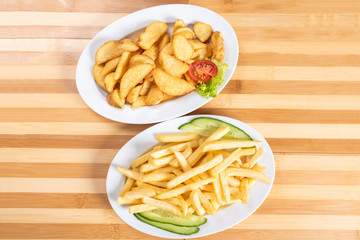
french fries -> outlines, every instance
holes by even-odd
[[[264,153],[263,147],[255,148],[262,142],[250,140],[222,140],[228,131],[230,127],[220,127],[204,140],[198,134],[188,133],[158,134],[154,137],[165,145],[156,146],[151,150],[136,159],[131,165],[132,169],[128,169],[118,166],[116,170],[128,177],[117,201],[118,204],[131,205],[128,212],[133,213],[159,208],[183,216],[190,213],[194,213],[198,215],[214,214],[222,207],[241,201],[244,205],[250,201],[249,190],[254,184],[256,179],[268,184],[270,180],[264,173],[266,168],[257,164]],[[227,147],[227,142],[231,147]]]
[[[108,92],[107,101],[109,105],[118,108],[123,108],[127,103],[131,105],[131,109],[135,109],[143,106],[152,106],[160,104],[166,101],[189,93],[195,90],[198,82],[192,79],[188,73],[190,64],[200,59],[213,59],[222,61],[225,56],[225,52],[223,40],[221,33],[217,31],[213,32],[212,27],[206,23],[196,22],[192,27],[186,26],[183,20],[177,18],[171,35],[168,31],[168,24],[163,22],[157,21],[148,25],[143,32],[132,37],[132,39],[126,38],[119,40],[112,40],[105,43],[97,49],[95,56],[95,63],[93,69],[93,76],[95,81],[100,87]],[[172,165],[177,165],[173,161]]]

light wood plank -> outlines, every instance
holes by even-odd
[[[123,222],[115,213],[112,209],[55,209],[23,208],[19,209],[9,208],[4,209],[0,209],[1,218],[0,223],[78,223],[101,224],[122,224]],[[329,215],[294,215],[254,214],[240,224],[236,225],[233,229],[289,229],[324,230],[358,230],[360,222],[360,216],[358,215],[349,216]]]
[[[105,179],[96,179],[88,178],[90,179],[72,178],[0,178],[0,192],[31,192],[54,193],[106,193],[105,184]]]

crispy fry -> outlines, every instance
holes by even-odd
[[[127,178],[126,182],[125,183],[124,187],[121,192],[120,195],[120,196],[124,196],[125,194],[126,193],[131,189],[135,182],[136,181],[132,178]]]
[[[166,173],[149,173],[151,174],[144,175],[143,178],[140,179],[140,181],[145,182],[162,181],[173,179],[175,176],[174,174]]]
[[[257,161],[260,160],[261,157],[263,156],[264,152],[263,148],[261,146],[251,158],[250,157],[249,164],[249,168],[253,168]]]
[[[156,195],[156,193],[154,189],[150,188],[143,188],[143,189],[127,191],[129,192],[125,193],[124,198],[128,199],[129,200],[133,200],[142,198],[146,196],[150,197]]]
[[[214,214],[216,211],[215,207],[214,207],[204,194],[198,189],[195,189],[197,190],[193,190],[197,192],[199,199],[206,211],[207,212],[211,214]]]
[[[127,51],[125,51],[121,56],[117,66],[116,69],[114,77],[117,81],[120,80],[126,71],[128,66],[129,61],[131,57],[131,52]]]
[[[123,40],[118,40],[109,41],[102,45],[97,51],[95,55],[95,58],[96,64],[101,64],[106,62],[114,58],[121,56],[121,54],[127,51],[133,52],[139,49],[139,48],[132,40],[128,39],[121,39]]]
[[[106,76],[108,73],[113,72],[116,68],[120,59],[120,57],[118,57],[113,59],[112,59],[105,63],[104,67],[101,72],[102,77],[103,76]]]
[[[225,176],[225,172],[221,172],[219,175],[220,181],[221,186],[223,195],[224,198],[226,203],[229,204],[230,204],[230,192],[228,184],[226,174]]]
[[[151,205],[145,204],[138,204],[136,205],[129,206],[129,213],[135,213],[147,211],[153,210],[159,208]]]
[[[154,137],[160,142],[182,142],[196,140],[200,139],[200,135],[199,135],[195,133],[176,133],[172,134],[158,134]]]
[[[122,196],[119,196],[117,200],[117,204],[120,205],[127,205],[140,204],[143,202],[140,199],[130,200]]]
[[[194,208],[197,214],[197,215],[201,216],[205,214],[205,210],[201,204],[200,200],[199,199],[198,193],[196,191],[192,191],[190,195],[190,198],[192,205]]]
[[[227,149],[240,148],[248,148],[260,145],[262,143],[261,141],[245,140],[220,140],[222,141],[210,142],[205,145],[207,146],[204,146],[203,152],[218,150]],[[254,153],[252,153],[247,154],[250,155]]]
[[[140,47],[146,50],[147,49],[149,49],[160,37],[166,32],[168,27],[166,23],[162,22],[154,22],[152,23],[146,27],[145,32],[140,35],[138,42],[137,42]]]
[[[265,183],[270,183],[270,180],[264,173],[256,171],[257,170],[248,169],[244,169],[242,168],[238,169],[232,168],[228,168],[230,169],[226,169],[226,176],[239,176],[243,177],[254,178],[259,180]]]
[[[175,157],[174,155],[166,155],[168,156],[164,156],[159,158],[151,158],[149,161],[149,163],[157,166],[163,166],[167,164],[169,164],[170,161],[176,158]]]
[[[175,151],[174,154],[180,165],[184,172],[185,171],[189,171],[191,168],[185,157],[179,152]]]
[[[157,43],[158,49],[158,51],[161,51],[165,45],[169,43],[170,41],[170,37],[168,33],[164,33],[160,38]]]
[[[155,151],[151,153],[151,157],[156,158],[158,158],[171,154],[176,151],[181,151],[185,150],[188,146],[194,148],[192,147],[196,147],[198,145],[198,141],[194,140],[195,141],[184,142],[186,143],[180,143],[173,146]]]
[[[193,27],[195,33],[197,38],[202,42],[203,42],[207,41],[210,37],[212,33],[212,27],[210,25],[200,22],[196,22]]]
[[[121,173],[129,178],[132,178],[136,180],[140,180],[144,178],[144,175],[141,173],[130,170],[129,169],[118,166],[115,168]]]
[[[145,197],[144,197],[142,201],[146,204],[157,207],[161,209],[163,209],[172,213],[176,215],[181,215],[181,212],[178,207],[165,201],[158,200],[153,198]]]

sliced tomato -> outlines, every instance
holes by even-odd
[[[211,77],[215,77],[217,75],[218,69],[216,65],[212,62],[208,60],[198,60],[189,65],[188,75],[195,81],[200,82],[198,81],[205,82],[210,81]]]

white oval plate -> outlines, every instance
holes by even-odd
[[[253,128],[242,122],[231,118],[214,115],[192,115],[178,118],[157,124],[149,128],[138,134],[129,141],[122,147],[113,160],[109,168],[106,183],[106,189],[109,201],[116,214],[125,222],[132,227],[142,232],[158,237],[179,239],[201,237],[219,232],[229,228],[241,222],[253,213],[263,202],[269,193],[273,183],[275,175],[275,163],[272,151],[270,147],[262,135]],[[264,150],[264,155],[259,161],[259,165],[265,166],[268,169],[264,172],[271,180],[270,184],[263,183],[257,180],[254,186],[249,190],[249,203],[245,205],[237,203],[219,211],[213,215],[207,215],[208,222],[201,226],[198,233],[188,236],[180,235],[165,231],[141,222],[128,212],[128,206],[121,205],[117,205],[116,201],[124,185],[125,177],[116,170],[116,166],[121,166],[126,168],[130,167],[131,162],[154,145],[158,143],[155,137],[156,134],[163,133],[174,133],[183,132],[177,129],[181,125],[188,122],[197,117],[210,117],[222,120],[240,128],[248,134],[255,140],[259,140],[263,142],[262,146]]]
[[[220,31],[224,37],[225,55],[224,63],[230,64],[224,77],[224,83],[218,87],[218,93],[223,89],[230,79],[235,69],[238,58],[238,43],[236,35],[230,24],[220,15],[210,10],[201,7],[190,5],[175,4],[173,5],[163,5],[149,8],[138,11],[124,17],[116,21],[105,28],[95,36],[85,48],[79,59],[76,72],[76,84],[81,97],[88,106],[97,113],[106,118],[116,121],[125,123],[140,124],[154,123],[174,118],[188,113],[200,107],[212,99],[207,99],[199,95],[195,91],[182,97],[161,104],[156,106],[147,106],[132,110],[128,104],[122,109],[116,108],[109,105],[106,101],[106,91],[100,88],[94,80],[92,73],[92,68],[95,62],[95,55],[96,51],[101,45],[110,40],[114,40],[123,38],[145,27],[155,21],[163,21],[169,24],[168,32],[172,33],[172,24],[178,19],[183,19],[186,25],[200,21],[211,25],[214,31]]]

